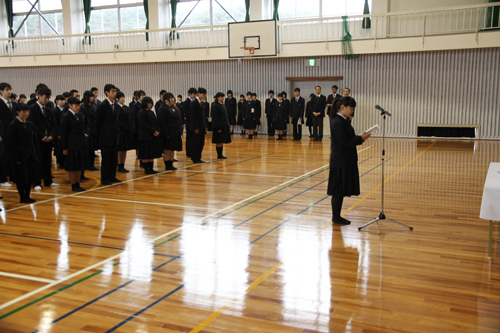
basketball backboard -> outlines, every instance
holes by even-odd
[[[237,22],[228,24],[228,52],[229,58],[260,57],[271,56],[277,56],[277,25],[276,20],[265,20],[263,21]]]

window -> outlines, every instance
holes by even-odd
[[[202,0],[197,5],[197,0],[186,0],[178,2],[177,6],[176,17],[176,25],[184,27],[196,26],[217,25],[234,22],[233,17],[236,21],[240,22],[244,21],[246,12],[244,0],[218,0],[218,4],[216,0]]]
[[[324,17],[334,17],[348,15],[362,15],[364,8],[364,0],[339,0],[335,1],[329,0],[280,0],[278,11],[280,20],[287,20],[300,19]],[[372,8],[372,0],[368,1],[370,9]]]
[[[23,24],[23,22],[26,16],[32,7],[26,0],[13,0],[13,11],[14,15],[13,20],[13,26],[14,34],[19,29],[16,37],[24,37],[49,36],[56,35],[56,30],[58,34],[63,35],[64,31],[62,13],[62,6],[60,0],[39,0],[35,8],[42,12],[44,18],[42,18],[34,8]],[[45,21],[46,19],[50,24],[50,25]]]
[[[94,2],[94,4],[99,3],[93,6],[89,24],[91,33],[102,32],[124,31],[141,30],[146,30],[146,17],[143,4],[143,1],[133,0],[102,0]]]

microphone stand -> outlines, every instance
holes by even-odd
[[[383,140],[382,159],[381,157],[382,163],[382,184],[381,207],[381,211],[378,217],[366,224],[358,228],[358,231],[378,221],[383,220],[389,221],[413,230],[413,227],[411,227],[393,220],[386,218],[384,211],[384,191],[385,159],[385,127],[386,115],[391,116],[391,114],[383,109],[377,105],[376,108],[381,111],[381,116],[383,116]]]

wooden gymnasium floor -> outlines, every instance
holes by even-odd
[[[330,199],[326,195],[330,143],[275,141],[261,135],[251,142],[236,134],[233,142],[224,149],[229,160],[216,161],[214,145],[207,141],[203,158],[211,163],[195,166],[179,153],[178,171],[146,176],[138,169],[134,153],[129,154],[127,167],[135,171],[120,177],[127,182],[107,187],[98,186],[98,172],[88,172],[92,180],[82,183],[90,192],[72,194],[65,172],[56,171],[56,180],[62,186],[33,194],[37,204],[21,205],[15,191],[2,189],[4,210],[1,214],[0,332],[407,332],[499,332],[500,326],[500,248],[495,244],[493,260],[487,258],[488,222],[478,218],[484,180],[490,161],[500,161],[500,141],[439,141],[389,138],[387,149],[386,214],[391,218],[414,227],[413,232],[386,221],[358,232],[358,228],[380,212],[380,139],[371,139],[359,148],[359,166],[361,178],[361,196],[346,199],[343,214],[354,222],[351,226],[331,226]]]

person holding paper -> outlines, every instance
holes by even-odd
[[[344,196],[360,195],[359,177],[359,173],[357,164],[358,160],[356,146],[361,144],[372,135],[364,132],[357,136],[349,121],[349,117],[353,115],[356,105],[355,99],[348,97],[342,97],[339,102],[339,111],[334,117],[331,124],[331,146],[330,169],[327,194],[332,196],[332,222],[336,224],[347,225],[352,223],[340,216]]]

